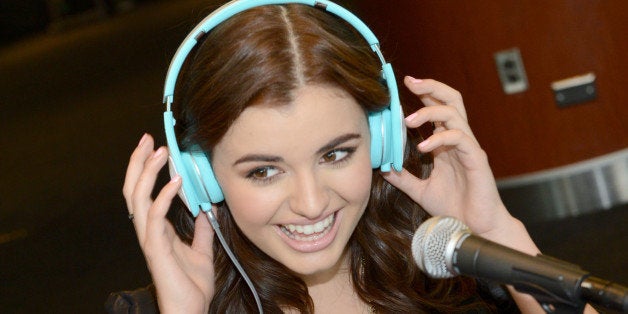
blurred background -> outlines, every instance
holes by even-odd
[[[0,194],[0,313],[102,313],[109,292],[143,287],[151,282],[120,192],[129,155],[144,132],[152,133],[162,145],[162,84],[171,57],[189,29],[224,1],[192,0],[0,0]],[[531,1],[430,1],[396,0],[394,7],[385,1],[337,1],[358,14],[379,37],[385,56],[394,66],[399,79],[406,75],[435,78],[451,85],[463,93],[472,128],[488,155],[504,200],[513,214],[525,222],[535,240],[544,253],[579,265],[600,277],[628,285],[626,264],[628,236],[628,88],[623,87],[628,69],[628,1],[595,1],[545,2],[541,8]],[[406,92],[401,96],[407,112],[418,108],[419,102]]]

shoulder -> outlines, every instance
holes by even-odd
[[[152,285],[134,290],[121,291],[110,293],[105,303],[105,308],[107,313],[114,314],[128,313],[147,314],[152,314],[159,313],[154,286]]]

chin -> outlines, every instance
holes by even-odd
[[[312,280],[323,281],[327,278],[331,278],[343,269],[347,268],[347,249],[334,252],[327,252],[330,254],[307,254],[311,256],[303,256],[300,258],[295,258],[283,264],[296,275],[308,282]]]

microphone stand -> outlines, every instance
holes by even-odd
[[[455,272],[497,281],[512,285],[517,291],[531,295],[538,301],[546,312],[552,314],[575,313],[582,313],[587,302],[620,312],[628,313],[628,288],[590,275],[590,273],[573,264],[548,256],[540,254],[535,256],[525,254],[509,249],[480,237],[467,236],[464,242],[469,251],[484,253],[471,258],[463,258],[457,259]],[[482,259],[482,256],[499,257]]]
[[[585,306],[589,302],[610,309],[626,312],[627,297],[626,288],[608,281],[593,277],[589,273],[578,266],[555,258],[539,254],[535,258],[545,260],[548,272],[544,272],[543,267],[536,267],[532,269],[512,268],[515,279],[512,284],[517,291],[533,296],[540,304],[546,313],[557,314],[583,313]],[[556,275],[556,269],[563,269],[560,275]]]

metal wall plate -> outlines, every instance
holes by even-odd
[[[494,57],[498,73],[502,85],[503,91],[507,94],[512,94],[522,92],[528,89],[528,81],[520,52],[518,48],[514,48],[506,50],[500,51],[494,54]]]
[[[596,78],[595,73],[589,73],[577,76],[576,76],[551,83],[551,87],[554,93],[556,103],[560,107],[566,107],[570,105],[581,103],[593,100],[597,97]]]

